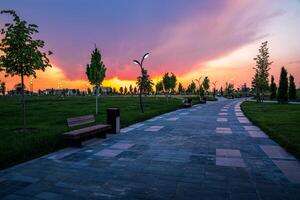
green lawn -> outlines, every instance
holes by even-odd
[[[54,151],[61,148],[65,147],[65,143],[62,139],[62,133],[69,130],[66,124],[66,118],[95,113],[95,97],[67,97],[63,98],[54,96],[43,96],[39,97],[26,97],[27,117],[28,127],[33,128],[32,133],[21,133],[17,131],[22,121],[21,114],[21,110],[20,97],[0,97],[0,106],[1,110],[0,115],[0,168],[4,168]],[[136,122],[143,121],[157,115],[180,108],[181,106],[181,99],[170,99],[168,103],[165,98],[161,98],[147,97],[143,98],[144,102],[144,106],[145,114],[140,113],[139,102],[137,97],[99,97],[100,113],[97,117],[97,123],[106,122],[106,108],[111,107],[119,107],[121,114],[121,126],[125,127]]]
[[[257,125],[268,134],[271,138],[277,142],[300,160],[300,105],[284,104],[264,103],[246,102],[242,103],[242,109],[247,117],[249,117],[252,122]]]

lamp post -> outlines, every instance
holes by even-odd
[[[138,60],[133,60],[133,63],[138,65],[140,67],[141,71],[141,85],[139,87],[139,98],[141,111],[142,113],[144,112],[143,108],[142,99],[142,92],[143,76],[143,62],[147,57],[148,59],[149,53],[146,53],[142,58],[141,62],[137,61]]]

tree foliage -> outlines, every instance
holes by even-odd
[[[155,86],[156,93],[161,93],[163,90],[163,82],[162,81],[158,81]]]
[[[203,90],[204,88],[205,93],[207,93],[209,88],[210,88],[210,81],[208,77],[206,76],[203,80],[202,84]]]
[[[5,95],[6,91],[6,84],[3,80],[3,82],[0,82],[0,91],[3,96]]]
[[[96,89],[96,114],[98,114],[98,99],[99,89],[105,77],[106,69],[106,68],[102,60],[102,57],[97,47],[95,47],[91,55],[91,60],[90,64],[87,64],[86,70],[86,74],[89,81],[91,85],[94,85]]]
[[[2,10],[0,13],[3,14],[10,14],[13,18],[13,22],[5,24],[5,27],[0,30],[2,37],[0,45],[0,51],[4,52],[0,57],[0,69],[5,71],[6,76],[21,76],[22,94],[23,123],[23,129],[26,130],[25,100],[24,93],[24,76],[31,76],[36,77],[36,71],[39,70],[45,71],[46,68],[51,66],[50,62],[47,56],[52,54],[52,51],[44,52],[41,51],[45,44],[43,40],[33,38],[33,35],[39,32],[38,30],[38,26],[34,24],[29,24],[18,16],[15,11],[11,10]]]
[[[185,90],[182,84],[180,82],[178,85],[178,92],[179,94],[183,94]]]
[[[290,101],[291,100],[295,100],[297,97],[296,91],[296,87],[295,83],[294,78],[291,74],[289,77],[289,85],[288,92]]]
[[[280,103],[284,103],[288,102],[288,85],[287,70],[283,67],[282,66],[281,71],[279,85],[277,98]]]
[[[136,83],[140,91],[141,89],[142,93],[150,93],[152,91],[152,87],[154,84],[152,80],[150,78],[146,69],[142,68],[142,75],[138,77],[137,82],[138,83]]]
[[[277,94],[277,87],[275,82],[274,81],[274,77],[272,74],[271,78],[270,91],[271,92],[270,97],[271,100],[275,99]]]
[[[264,96],[264,92],[268,89],[269,78],[268,80],[269,75],[270,65],[273,63],[269,61],[269,51],[267,46],[268,42],[266,41],[267,42],[263,42],[261,46],[260,45],[259,54],[254,59],[256,62],[256,67],[254,67],[255,71],[255,74],[252,81],[252,85],[256,93],[256,97],[259,102],[263,100]]]

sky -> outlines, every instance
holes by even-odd
[[[132,59],[140,59],[147,51],[151,54],[143,64],[155,82],[159,80],[164,73],[171,72],[177,75],[179,81],[186,87],[192,80],[202,77],[208,76],[212,82],[216,82],[218,87],[222,86],[227,82],[232,82],[237,88],[245,82],[250,86],[255,64],[253,58],[257,55],[259,46],[265,41],[269,42],[270,59],[274,62],[271,67],[270,73],[278,81],[281,66],[286,66],[289,73],[293,74],[298,87],[300,82],[300,0],[256,0],[254,4],[252,0],[157,0],[62,0],[0,0],[0,9],[14,9],[20,17],[39,26],[39,33],[34,36],[46,42],[45,50],[50,50],[54,53],[49,57],[53,67],[37,74],[37,79],[33,80],[33,90],[48,88],[76,88],[85,89],[89,86],[85,73],[86,66],[90,61],[91,53],[95,45],[100,49],[107,71],[104,85],[114,87],[134,85],[136,79],[140,72],[138,66],[133,64]],[[0,76],[0,80],[6,81],[8,89],[12,89],[14,85],[20,81],[18,77],[5,78],[3,72]],[[0,27],[13,19],[5,15],[0,15]],[[29,88],[30,77],[25,81]]]

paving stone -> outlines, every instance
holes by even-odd
[[[255,131],[257,130],[251,131],[252,130],[248,131],[249,135],[254,138],[268,138],[268,137],[264,132],[260,131]]]
[[[110,148],[117,149],[127,149],[133,146],[135,144],[130,143],[126,143],[120,142],[115,144],[114,143],[111,147],[110,145]]]
[[[246,165],[243,159],[241,158],[234,158],[220,157],[216,157],[216,165],[220,166],[233,167],[241,167],[245,168],[246,166]]]
[[[282,148],[280,146],[270,145],[260,145],[260,148],[266,153],[269,158],[276,159],[296,159],[288,153]]]
[[[109,149],[105,149],[101,151],[100,151],[94,155],[99,156],[110,157],[114,157],[121,153],[122,152],[124,151],[122,150],[115,150]]]
[[[300,184],[300,165],[299,161],[295,161],[279,160],[273,160],[273,161],[277,166],[284,174],[292,183]]]
[[[231,128],[229,128],[217,127],[216,129],[216,133],[223,134],[232,134],[232,132]]]
[[[152,132],[156,132],[163,128],[165,126],[150,126],[150,127],[144,130],[145,131]]]
[[[165,120],[170,121],[176,121],[180,118],[176,117],[170,117],[172,118],[168,118]]]
[[[217,118],[217,122],[227,122],[229,120],[226,118]]]
[[[240,150],[234,149],[216,149],[216,156],[221,157],[241,157],[241,155]]]
[[[126,133],[131,131],[135,129],[136,128],[126,127],[128,128],[124,128],[119,131],[122,133]]]
[[[221,116],[227,116],[228,114],[229,113],[222,112],[218,114]]]
[[[260,129],[258,127],[254,126],[243,126],[246,131],[259,131]]]
[[[179,115],[188,115],[190,113],[186,112],[182,112],[184,113],[179,113]]]
[[[58,200],[62,199],[62,200],[64,199],[62,195],[50,192],[42,192],[36,195],[36,197],[40,199],[47,200]]]

